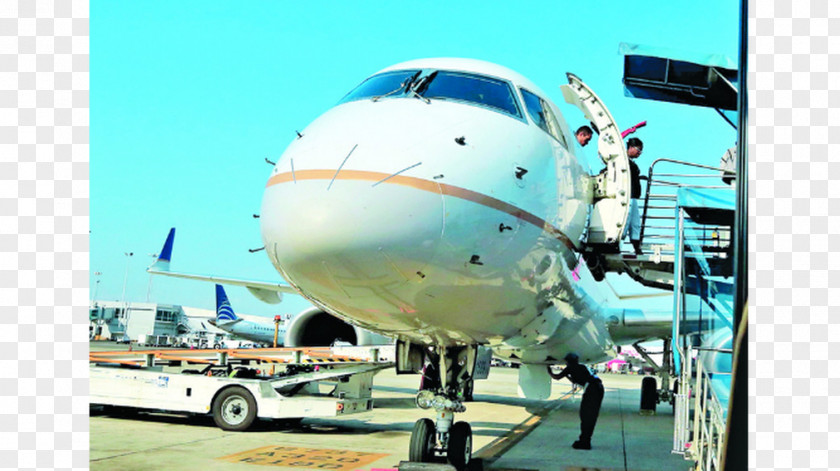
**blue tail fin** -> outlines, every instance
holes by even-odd
[[[173,226],[170,230],[159,255],[155,262],[149,267],[149,270],[154,271],[169,271],[169,269],[174,241],[175,229]]]
[[[171,255],[174,241],[175,227],[171,228],[165,241],[164,245],[158,258],[159,260],[167,262],[171,261]]]
[[[234,321],[238,319],[233,310],[222,286],[216,283],[216,323],[225,323]]]

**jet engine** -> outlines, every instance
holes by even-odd
[[[293,318],[287,329],[284,341],[284,347],[304,347],[329,346],[338,341],[356,345],[381,345],[393,343],[388,338],[349,324],[339,319],[317,307],[313,307],[303,311]]]

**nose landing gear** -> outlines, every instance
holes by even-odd
[[[409,455],[409,460],[415,462],[435,462],[445,457],[458,471],[466,469],[471,460],[472,444],[472,432],[469,423],[462,421],[454,422],[454,411],[446,408],[438,412],[438,416],[435,422],[427,418],[421,419],[416,422],[411,436]],[[449,401],[452,406],[460,406],[460,411],[465,410],[462,404]],[[434,399],[442,398],[439,396]]]
[[[477,346],[438,348],[438,352],[428,352],[427,359],[440,364],[440,368],[427,369],[426,375],[431,371],[441,371],[439,388],[422,390],[417,394],[416,403],[421,409],[434,409],[436,413],[436,421],[424,417],[416,422],[410,439],[409,460],[416,462],[435,462],[445,457],[457,470],[466,470],[471,460],[472,446],[472,431],[470,425],[463,421],[454,422],[454,414],[466,410],[463,401],[469,387],[473,382],[472,374],[475,364]]]

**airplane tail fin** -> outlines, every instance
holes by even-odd
[[[161,271],[165,272],[169,270],[173,244],[174,242],[175,228],[173,226],[170,230],[159,255],[157,259],[148,269],[152,271]]]
[[[222,286],[216,283],[216,324],[223,324],[237,321],[239,319],[234,312]]]

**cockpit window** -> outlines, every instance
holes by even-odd
[[[504,81],[484,76],[448,71],[436,71],[427,83],[419,83],[422,88],[418,93],[424,97],[430,99],[456,100],[479,104],[517,117],[522,117],[512,90],[509,84]]]
[[[345,96],[339,103],[367,99],[379,100],[385,98],[410,97],[421,97],[425,100],[449,100],[477,104],[495,111],[506,113],[524,121],[524,116],[520,109],[514,90],[508,82],[486,76],[453,71],[413,69],[409,70],[390,71],[370,77]]]
[[[536,95],[524,89],[520,88],[528,115],[537,126],[560,142],[564,147],[568,147],[556,117],[547,102]]]
[[[410,70],[392,71],[372,76],[366,80],[346,95],[340,102],[341,103],[368,98],[402,96],[405,91],[404,88],[421,70]]]

